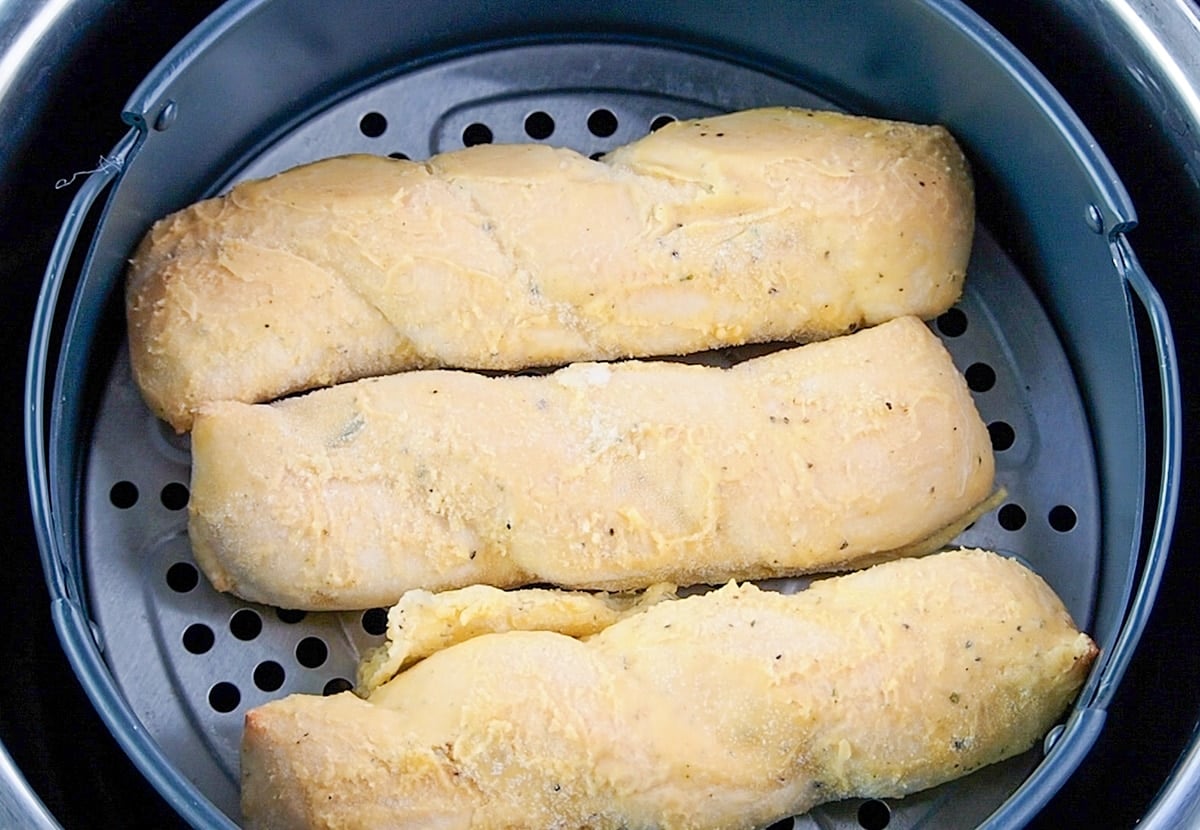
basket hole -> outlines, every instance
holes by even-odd
[[[1059,532],[1064,533],[1068,532],[1076,526],[1077,520],[1077,514],[1070,506],[1064,505],[1057,505],[1050,510],[1048,517],[1049,523],[1052,529]]]
[[[317,668],[324,664],[328,656],[328,648],[325,642],[318,637],[311,636],[303,638],[298,644],[295,651],[296,660],[303,666],[312,669]]]
[[[328,681],[323,688],[323,696],[329,696],[348,691],[352,688],[352,683],[346,679],[339,676]]]
[[[267,660],[257,665],[253,674],[253,679],[256,687],[265,692],[274,692],[281,688],[285,680],[286,674],[282,666],[275,661]]]
[[[298,610],[277,608],[275,612],[278,619],[285,624],[296,624],[304,620],[306,616],[306,612],[302,610]]]
[[[362,134],[369,138],[377,138],[381,136],[386,132],[388,124],[386,117],[381,113],[372,110],[361,117],[359,124],[359,129]]]
[[[968,327],[968,320],[966,315],[960,308],[950,308],[936,319],[936,325],[940,333],[948,337],[958,337],[965,333]]]
[[[225,681],[221,681],[213,685],[209,691],[208,699],[210,707],[215,711],[221,713],[228,713],[234,711],[240,703],[241,694],[236,685]]]
[[[491,129],[485,124],[478,122],[474,122],[466,127],[463,131],[462,136],[462,140],[465,147],[469,147],[482,144],[490,144],[493,140],[493,134]]]
[[[1025,511],[1018,505],[1009,503],[1003,506],[999,509],[997,516],[1000,526],[1004,529],[1010,531],[1015,531],[1019,530],[1026,524],[1027,518]]]
[[[367,634],[375,636],[383,635],[387,631],[388,613],[385,608],[373,608],[364,612],[361,619],[362,628]]]
[[[548,138],[553,134],[555,127],[554,119],[547,113],[543,111],[536,111],[529,114],[525,119],[524,128],[527,135],[536,140],[543,140]]]
[[[195,566],[187,562],[177,562],[169,567],[166,573],[166,582],[169,588],[178,593],[186,593],[196,588],[199,581],[199,574]]]
[[[405,153],[398,151],[387,154],[389,158],[397,160],[410,160],[410,156]]]
[[[601,108],[593,111],[587,118],[587,127],[594,136],[605,138],[612,136],[617,131],[618,123],[616,115],[608,109]]]
[[[890,824],[891,810],[886,802],[876,799],[870,799],[861,804],[857,812],[858,824],[865,830],[883,830]]]
[[[111,504],[119,509],[127,509],[132,507],[137,503],[139,496],[139,492],[137,486],[129,481],[119,481],[110,488],[109,496]]]
[[[213,646],[215,642],[215,637],[211,628],[203,623],[195,623],[187,627],[183,633],[182,642],[186,650],[193,654],[199,655],[207,653]]]
[[[189,490],[187,486],[179,482],[171,482],[164,486],[160,492],[160,500],[164,507],[172,511],[177,511],[186,507],[189,500]]]
[[[667,114],[663,114],[656,117],[650,122],[650,131],[656,131],[667,125],[677,120],[674,116]]]
[[[244,608],[236,612],[230,619],[229,627],[232,634],[239,640],[248,641],[255,639],[262,631],[263,623],[259,614],[252,609]]]
[[[987,427],[994,451],[1001,452],[1007,450],[1014,444],[1015,438],[1015,433],[1011,425],[1003,421],[997,421],[990,423]]]
[[[975,392],[986,392],[994,387],[996,380],[996,373],[989,364],[978,362],[967,367],[964,373],[969,388]]]

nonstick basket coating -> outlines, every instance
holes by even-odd
[[[43,545],[52,592],[63,599],[59,628],[93,641],[102,665],[81,654],[73,662],[114,732],[163,793],[198,827],[237,821],[237,750],[243,715],[256,704],[292,692],[329,693],[346,689],[362,650],[381,641],[384,611],[309,615],[251,604],[212,591],[192,562],[186,535],[188,444],[147,411],[133,383],[121,337],[119,266],[108,250],[127,253],[154,214],[129,205],[145,183],[132,174],[162,166],[149,151],[157,133],[178,132],[190,103],[155,90],[153,109],[131,104],[136,130],[114,155],[121,172],[64,326],[57,393],[49,426],[50,481],[33,482],[73,501],[78,513],[53,519]],[[1043,575],[1108,653],[1117,652],[1141,537],[1142,455],[1141,384],[1127,300],[1114,309],[1097,286],[1090,299],[1097,320],[1118,312],[1123,328],[1107,341],[1114,388],[1133,390],[1131,447],[1108,453],[1112,403],[1094,383],[1079,385],[1081,339],[1069,325],[1081,276],[1121,288],[1122,262],[1112,262],[1112,243],[1133,216],[1103,169],[1081,165],[1097,188],[1058,242],[1089,254],[1064,270],[1051,257],[998,241],[1023,227],[1005,213],[1030,193],[1006,193],[986,155],[996,148],[972,146],[970,125],[932,117],[918,106],[914,118],[948,121],[977,164],[981,218],[963,300],[932,324],[966,375],[997,450],[997,479],[1009,492],[1005,503],[966,531],[957,541],[1017,555]],[[454,49],[324,94],[217,164],[198,163],[184,178],[204,191],[174,194],[183,201],[313,159],[354,151],[418,158],[480,142],[540,141],[596,154],[634,139],[667,120],[778,103],[859,110],[862,101],[833,82],[814,83],[813,73],[781,73],[739,56],[655,38],[582,35],[497,40],[472,49]],[[998,815],[1013,820],[1044,802],[1085,751],[1102,719],[1102,707],[1092,707],[1112,662],[1099,666],[1062,743],[1040,767],[1041,749],[906,800],[830,804],[794,821],[794,827],[962,827],[982,822],[1039,770]],[[252,13],[273,5],[252,2],[213,26],[252,29]],[[1128,458],[1131,448],[1139,466],[1115,481],[1111,455]],[[1094,271],[1096,241],[1105,254],[1107,275]],[[172,79],[166,70],[145,91]]]

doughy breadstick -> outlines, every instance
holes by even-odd
[[[192,437],[190,533],[196,560],[217,589],[283,607],[323,610],[390,606],[409,588],[440,590],[478,583],[507,587],[539,582],[568,587],[626,591],[661,582],[683,585],[769,577],[858,566],[905,548],[960,519],[992,492],[994,467],[990,439],[964,381],[938,338],[918,319],[906,317],[854,334],[754,358],[728,369],[660,361],[573,365],[546,376],[491,377],[446,370],[414,372],[338,386],[274,404],[217,403],[200,410]]]
[[[732,584],[707,595],[660,603],[582,642],[553,632],[513,632],[480,636],[430,656],[362,700],[349,693],[329,698],[295,695],[249,711],[242,746],[242,805],[249,828],[453,828],[463,830],[571,828],[750,829],[846,796],[896,797],[933,786],[1029,749],[1046,733],[1077,693],[1097,652],[1044,581],[1014,561],[981,551],[961,551],[883,564],[859,573],[818,581],[800,594],[784,595]]]
[[[388,613],[387,644],[370,653],[358,666],[356,692],[363,696],[412,664],[450,646],[483,634],[519,630],[548,630],[578,638],[599,632],[625,617],[641,612],[659,602],[675,598],[674,586],[659,584],[637,593],[625,594],[592,593],[534,588],[510,591],[483,585],[436,593],[416,589],[406,592]]]
[[[595,162],[572,151],[539,145],[486,145],[444,154],[424,163],[365,156],[331,159],[234,188],[228,195],[199,203],[157,222],[136,251],[128,274],[126,302],[133,372],[151,408],[181,431],[189,428],[194,409],[208,400],[264,401],[295,391],[406,369],[436,366],[505,369],[619,357],[681,354],[740,343],[822,338],[905,314],[929,317],[946,309],[959,297],[974,230],[973,188],[965,158],[945,129],[822,112],[776,107],[672,124]]]

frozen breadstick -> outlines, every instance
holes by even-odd
[[[200,410],[193,433],[189,530],[196,560],[217,589],[269,604],[317,611],[390,605],[409,589],[441,590],[479,583],[505,588],[530,583],[624,591],[663,582],[681,585],[778,576],[850,567],[901,552],[957,521],[965,524],[993,489],[994,461],[988,434],[962,377],[938,338],[917,318],[905,317],[850,335],[753,358],[728,369],[663,361],[573,365],[548,375],[491,377],[459,371],[430,370],[361,381],[270,404],[215,403]]]
[[[234,187],[229,194],[196,204],[155,224],[134,255],[127,279],[127,320],[134,375],[152,409],[178,429],[189,429],[195,407],[212,400],[266,401],[290,392],[411,368],[450,367],[509,369],[609,358],[680,354],[741,343],[821,338],[907,314],[929,317],[947,309],[960,295],[974,228],[973,186],[963,154],[946,129],[799,109],[773,108],[672,124],[595,162],[575,152],[541,145],[482,145],[416,162],[360,155],[327,160]]]
[[[471,830],[531,828],[751,830],[828,801],[851,797],[898,797],[945,782],[1029,749],[1047,732],[1079,691],[1097,651],[1044,581],[1013,560],[982,551],[959,551],[884,564],[854,574],[822,580],[791,596],[732,584],[706,595],[657,604],[583,641],[547,631],[482,635],[434,654],[383,685],[365,700],[348,693],[329,698],[296,694],[248,712],[242,746],[242,805],[248,828],[451,828]]]

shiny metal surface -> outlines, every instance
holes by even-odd
[[[1187,150],[1188,167],[1193,182],[1200,183],[1200,16],[1197,5],[1190,0],[1062,0],[1060,5],[1086,30],[1098,34],[1113,55],[1112,66],[1123,68],[1140,92],[1139,97],[1157,111],[1161,120],[1155,127],[1166,132],[1170,141],[1178,148]]]
[[[26,143],[33,138],[32,132],[44,110],[53,87],[51,78],[62,71],[63,59],[70,56],[80,42],[88,36],[88,22],[106,5],[98,0],[0,0],[0,126],[0,182],[7,179],[11,165],[16,164]]]
[[[1192,742],[1139,826],[1153,830],[1170,830],[1200,827],[1200,725],[1193,738]]]
[[[17,828],[24,830],[56,830],[59,825],[27,783],[5,748],[0,743],[0,827]]]

